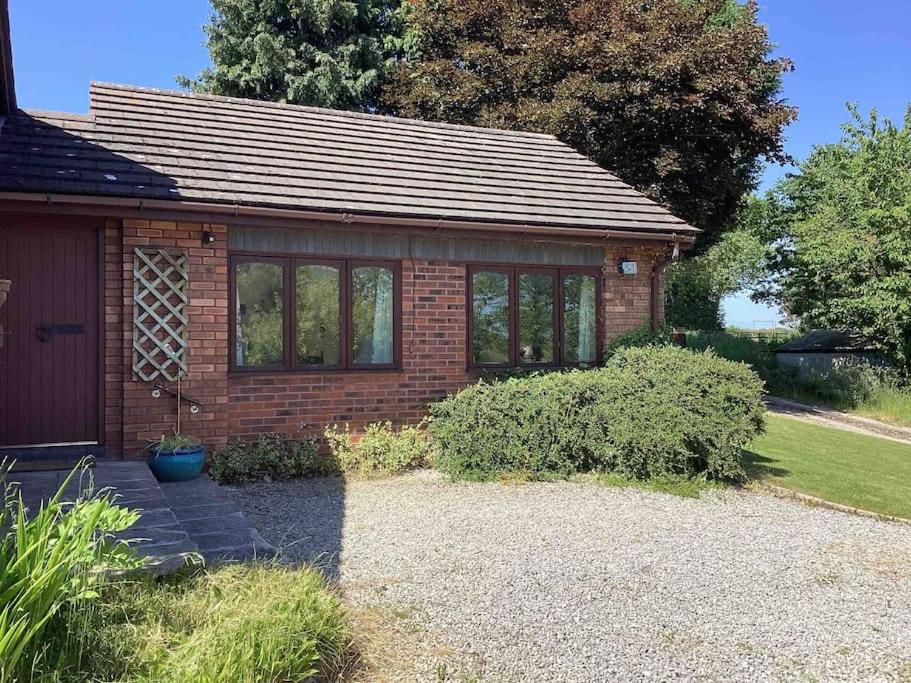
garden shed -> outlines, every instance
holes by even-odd
[[[840,364],[849,363],[865,363],[873,365],[883,365],[886,361],[880,349],[868,338],[854,331],[845,331],[814,329],[799,337],[783,344],[775,349],[776,358],[780,365],[797,367],[802,375],[814,374],[827,374]]]

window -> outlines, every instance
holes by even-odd
[[[341,327],[340,310],[342,273],[339,265],[306,263],[297,265],[295,269],[296,297],[296,352],[298,365],[337,366],[341,365]]]
[[[284,276],[282,267],[271,263],[251,263],[238,264],[236,273],[237,291],[236,305],[237,309],[237,365],[244,367],[272,367],[283,363],[284,329]]]
[[[473,314],[472,336],[473,364],[481,365],[490,364],[508,364],[510,359],[509,339],[510,335],[509,304],[509,276],[507,272],[487,271],[479,271],[472,274],[472,306]]]
[[[563,309],[562,307],[563,333],[562,347],[565,364],[594,363],[597,359],[597,280],[593,275],[577,273],[566,273],[562,277]]]
[[[523,367],[592,364],[598,360],[598,327],[599,273],[597,269],[478,266],[469,266],[470,309],[469,328],[470,347],[469,365],[475,367]]]
[[[394,346],[393,341],[393,321],[394,317],[393,292],[393,271],[387,267],[375,266],[359,266],[351,269],[351,328],[353,333],[352,356],[354,365],[387,365],[392,363]]]
[[[397,263],[282,257],[234,255],[231,260],[234,321],[232,327],[232,370],[303,370],[396,368],[400,358],[400,269]]]
[[[554,274],[546,272],[525,272],[518,275],[518,318],[519,339],[518,360],[520,364],[529,365],[542,364],[546,365],[555,363],[556,330],[555,305],[556,283]]]

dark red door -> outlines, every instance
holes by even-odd
[[[99,414],[99,299],[98,232],[96,225],[79,217],[12,217],[0,215],[0,280],[10,280],[7,300],[0,308],[0,418],[0,446],[96,442],[98,438]]]

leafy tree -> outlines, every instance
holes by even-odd
[[[402,19],[401,0],[212,0],[213,13],[205,29],[213,66],[202,71],[196,79],[178,77],[179,84],[197,91],[223,95],[344,109],[369,111],[375,108],[376,97],[385,75],[402,48]]]
[[[911,105],[900,128],[874,112],[866,119],[852,105],[853,122],[844,126],[845,135],[841,143],[817,146],[795,174],[783,179],[770,194],[768,212],[759,228],[764,239],[776,246],[761,296],[777,301],[785,311],[809,326],[857,330],[876,339],[904,365],[911,363]]]
[[[667,271],[665,312],[667,325],[694,330],[721,330],[724,324],[721,308],[722,298],[743,289],[752,290],[765,274],[765,267],[772,253],[772,248],[765,239],[761,228],[765,223],[768,207],[765,201],[756,197],[749,197],[739,212],[735,229],[725,232],[716,243],[700,254],[671,265]]]
[[[735,216],[745,192],[754,187],[761,158],[783,163],[782,130],[795,116],[795,110],[780,100],[780,78],[790,67],[789,60],[769,58],[772,47],[752,1],[745,5],[731,0],[410,0],[406,38],[410,58],[402,61],[384,90],[382,105],[391,112],[418,118],[552,133],[706,232],[698,246],[705,250]]]

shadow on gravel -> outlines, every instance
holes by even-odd
[[[338,579],[345,517],[345,479],[337,477],[326,477],[293,481],[278,486],[288,485],[290,490],[284,510],[268,510],[257,504],[263,516],[274,519],[268,532],[272,537],[267,539],[278,547],[281,560],[292,564],[306,563],[322,571],[329,580]],[[261,534],[265,529],[258,525]]]

